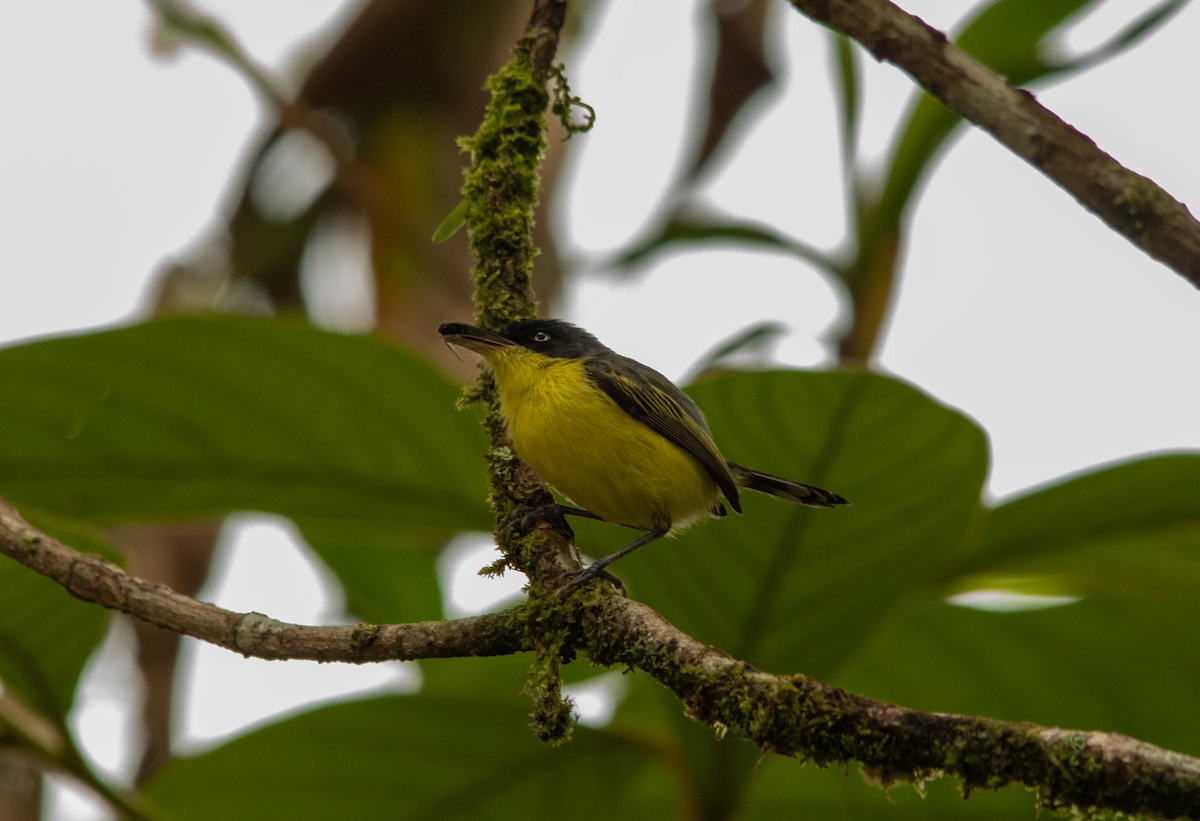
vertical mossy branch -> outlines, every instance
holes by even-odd
[[[563,0],[536,0],[530,21],[509,62],[486,82],[492,97],[479,130],[459,143],[470,155],[463,192],[470,247],[475,263],[473,271],[475,323],[488,328],[500,328],[512,322],[536,316],[536,301],[530,284],[536,250],[533,240],[534,214],[540,191],[539,166],[546,146],[544,114],[551,100],[546,88],[566,10]],[[490,378],[483,374],[468,399],[485,403],[491,444],[488,467],[492,506],[505,563],[529,574],[537,572],[526,548],[502,530],[516,508],[546,504],[552,501],[512,451],[500,414],[495,387]]]
[[[463,190],[470,247],[473,257],[475,323],[495,330],[515,321],[536,317],[536,300],[530,283],[537,251],[533,241],[534,213],[540,192],[539,168],[546,146],[546,111],[551,101],[547,88],[566,11],[565,0],[535,0],[532,17],[509,62],[486,82],[492,97],[479,130],[459,143],[471,155]],[[554,501],[530,470],[516,457],[500,413],[496,388],[489,374],[481,373],[477,386],[467,396],[487,407],[486,425],[491,441],[487,462],[496,539],[505,558],[483,572],[497,573],[510,566],[529,576],[531,600],[555,601],[554,590],[560,585],[570,544],[561,532],[537,530],[523,537],[509,529],[515,510],[548,505]],[[540,633],[536,619],[529,626],[527,641],[537,654],[525,687],[533,701],[533,729],[543,740],[558,742],[568,737],[574,718],[572,703],[562,697],[559,667],[562,641]]]

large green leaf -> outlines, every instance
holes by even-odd
[[[835,683],[859,693],[916,709],[976,715],[1078,729],[1118,732],[1196,756],[1200,751],[1200,631],[1195,630],[1195,595],[1165,595],[1142,599],[1098,595],[1067,606],[1015,613],[992,613],[957,607],[924,599],[888,621],[854,662],[834,676]]]
[[[306,541],[341,581],[346,597],[347,608],[360,619],[375,623],[405,623],[443,618],[444,614],[440,585],[437,572],[437,553],[453,535],[453,531],[389,525],[371,528],[326,522],[310,523],[302,519],[297,522]]]
[[[1096,591],[1131,593],[1200,592],[1200,454],[1177,454],[1144,459],[1097,471],[1003,504],[991,513],[978,552],[962,570],[978,580],[990,576],[997,580],[991,586],[1010,587],[1024,578],[1045,579],[1065,592],[1080,594]]]
[[[802,671],[820,679],[877,627],[897,595],[941,578],[948,561],[965,554],[968,523],[977,510],[987,463],[985,436],[972,422],[900,381],[868,373],[777,372],[729,374],[688,389],[707,415],[723,454],[735,462],[841,493],[853,503],[850,508],[812,509],[747,492],[742,495],[745,514],[700,524],[675,541],[655,543],[614,566],[634,596],[652,605],[684,632],[773,672]],[[631,531],[591,522],[575,525],[581,550],[598,556],[631,537]]]
[[[424,695],[366,700],[322,708],[260,730],[201,756],[172,763],[149,786],[148,795],[175,819],[278,819],[303,820],[454,819],[674,817],[678,801],[674,778],[647,747],[633,739],[578,727],[570,743],[556,749],[537,740],[528,730],[527,702],[513,698],[506,703],[462,697]]]
[[[453,412],[456,387],[417,357],[373,339],[325,333],[298,323],[212,316],[165,319],[109,332],[32,343],[0,351],[0,419],[0,491],[14,500],[97,522],[207,515],[237,509],[270,511],[314,522],[367,522],[429,527],[489,527],[480,454],[486,441],[471,416]]]
[[[823,821],[941,821],[945,819],[1011,819],[1025,821],[1037,818],[1034,796],[1019,786],[997,791],[977,791],[964,802],[958,779],[948,778],[926,783],[923,797],[909,784],[898,784],[886,791],[865,783],[858,764],[844,770],[837,768],[821,769],[794,759],[770,756],[757,766],[749,780],[744,813],[740,818],[746,820],[796,818],[819,818]]]
[[[78,679],[89,657],[102,638],[109,619],[108,610],[74,598],[55,582],[13,561],[2,559],[0,563],[0,681],[23,697],[31,707],[60,722],[70,710]],[[117,555],[85,527],[27,509],[23,512],[27,521],[52,536],[89,552],[99,553],[111,561],[117,561]]]
[[[476,420],[453,409],[459,390],[421,359],[378,340],[325,333],[299,323],[210,316],[166,319],[109,332],[32,343],[0,351],[0,420],[0,491],[15,502],[101,523],[201,516],[233,510],[258,510],[290,515],[344,583],[351,607],[364,619],[405,622],[442,616],[433,555],[455,528],[490,528],[481,458],[487,442]]]

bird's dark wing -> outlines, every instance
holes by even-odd
[[[727,464],[714,443],[702,414],[692,401],[665,377],[645,366],[623,357],[588,358],[585,368],[595,384],[625,412],[674,444],[697,460],[718,486],[735,511],[741,513],[738,488]]]

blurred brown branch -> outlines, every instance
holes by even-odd
[[[1103,807],[1129,813],[1200,819],[1200,760],[1113,733],[1068,731],[1030,724],[916,711],[851,694],[800,675],[766,674],[686,635],[646,605],[608,593],[572,598],[563,652],[584,651],[598,664],[631,666],[649,674],[680,697],[690,717],[723,731],[729,729],[755,743],[763,752],[805,757],[821,765],[861,761],[867,780],[885,786],[953,774],[963,779],[965,791],[1020,783],[1037,790],[1042,807]],[[13,508],[0,499],[0,552],[62,585],[74,596],[249,656],[273,659],[361,662],[511,654],[531,648],[525,624],[536,620],[529,604],[482,617],[411,624],[312,627],[281,623],[261,614],[226,611],[132,576],[97,556],[79,553],[28,525]],[[551,542],[562,535],[548,532]]]
[[[877,59],[889,61],[912,76],[925,90],[957,114],[978,125],[1073,195],[1079,202],[1143,250],[1200,288],[1200,224],[1185,207],[1152,181],[1128,169],[1098,148],[1093,141],[1037,102],[1031,93],[1015,87],[948,41],[945,35],[886,0],[792,0],[793,5],[805,15],[863,44]]]

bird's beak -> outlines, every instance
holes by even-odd
[[[453,352],[453,345],[460,345],[481,354],[486,354],[504,348],[512,347],[515,343],[494,332],[462,323],[444,322],[439,327],[439,333]]]

